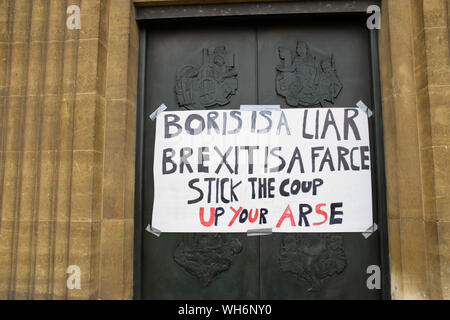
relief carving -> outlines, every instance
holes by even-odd
[[[292,234],[284,236],[281,244],[279,261],[281,270],[295,275],[299,280],[306,281],[309,287],[308,291],[315,290],[320,290],[322,286],[322,281],[326,278],[334,276],[343,272],[347,264],[343,244],[343,237],[339,235],[325,234]]]
[[[236,93],[238,86],[237,77],[237,73],[234,66],[234,55],[228,53],[223,45],[212,49],[203,48],[202,53],[202,66],[186,65],[178,68],[176,76],[176,87],[175,89],[179,106],[190,110],[197,109],[203,109],[215,106],[224,106],[230,102],[230,97]]]
[[[282,63],[276,67],[277,71],[276,80],[276,90],[277,94],[284,97],[288,105],[294,107],[331,107],[342,89],[342,85],[337,75],[335,67],[335,63],[333,55],[329,57],[319,57],[311,52],[307,43],[302,41],[297,41],[296,52],[284,47],[278,47],[279,56],[282,61]]]
[[[225,234],[212,234],[206,233],[204,234],[186,234],[178,244],[173,256],[175,262],[190,274],[199,280],[200,284],[204,287],[208,286],[218,275],[228,270],[233,263],[235,258],[242,250],[242,243],[237,239]]]

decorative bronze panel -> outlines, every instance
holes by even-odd
[[[235,94],[238,88],[237,77],[237,73],[234,66],[234,55],[227,53],[225,46],[220,46],[213,49],[208,49],[204,48],[202,51],[202,66],[185,65],[177,69],[176,82],[176,87],[175,89],[179,105],[188,109],[203,109],[217,105],[223,106],[229,103],[230,96]]]
[[[278,95],[285,97],[287,105],[294,107],[313,107],[317,106],[326,107],[331,107],[334,103],[342,88],[342,85],[337,75],[335,67],[335,63],[333,55],[329,57],[319,57],[319,55],[312,53],[307,43],[299,40],[297,43],[295,52],[287,48],[283,47],[278,47],[279,56],[282,61],[282,63],[276,67],[277,71],[276,80],[276,90]]]
[[[299,279],[308,283],[308,290],[321,290],[323,279],[342,273],[347,265],[343,244],[343,237],[338,235],[328,234],[291,234],[283,237],[281,245],[279,263],[282,271],[292,273]]]
[[[217,276],[221,273],[226,271],[230,268],[234,261],[234,257],[242,251],[242,243],[236,238],[220,234],[187,234],[182,241],[180,241],[174,253],[174,261],[190,274],[197,278],[203,287],[208,286],[213,280]]]

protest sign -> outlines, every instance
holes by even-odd
[[[177,111],[164,112],[157,117],[154,157],[154,203],[152,215],[152,226],[164,232],[245,232],[250,229],[263,229],[272,228],[272,232],[364,232],[372,223],[372,201],[370,147],[367,114],[356,108],[310,108],[255,111],[225,110]]]

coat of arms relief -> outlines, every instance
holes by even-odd
[[[210,107],[227,105],[230,101],[230,97],[236,93],[238,85],[237,78],[237,74],[234,64],[234,55],[227,52],[225,46],[219,46],[212,49],[204,48],[202,51],[202,63],[200,66],[196,65],[185,65],[178,68],[176,76],[176,87],[175,89],[179,106],[189,109],[204,109]]]
[[[329,57],[321,57],[312,53],[307,43],[303,41],[298,41],[294,52],[290,48],[278,47],[279,58],[283,61],[277,66],[276,85],[276,90],[277,94],[284,97],[288,105],[292,107],[331,107],[342,89],[342,85],[337,75],[335,67],[335,63],[333,55]]]

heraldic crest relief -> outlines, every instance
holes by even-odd
[[[218,233],[212,234],[189,234],[183,235],[183,239],[179,242],[173,256],[175,262],[191,275],[198,279],[200,283],[203,287],[207,287],[219,274],[226,271],[230,268],[234,261],[235,256],[241,252],[243,247],[241,242],[237,239],[231,236]]]
[[[290,49],[283,47],[278,48],[279,57],[283,61],[277,66],[276,85],[276,90],[277,94],[284,97],[288,105],[292,107],[331,107],[342,89],[342,85],[337,75],[335,67],[335,63],[333,55],[326,57],[312,54],[307,43],[303,41],[297,41],[295,53]]]
[[[192,65],[185,65],[177,69],[175,89],[179,106],[184,107],[190,110],[195,109],[204,109],[210,107],[227,105],[230,101],[230,97],[236,93],[238,87],[237,74],[234,64],[234,55],[227,52],[225,46],[220,46],[213,49],[208,49],[204,48],[202,51],[202,63],[200,66]]]
[[[295,275],[300,280],[306,281],[309,287],[308,291],[316,291],[322,289],[322,281],[326,278],[334,276],[343,272],[347,264],[343,244],[343,237],[339,235],[325,234],[313,234],[294,234],[284,236],[281,244],[279,261],[281,270]]]

